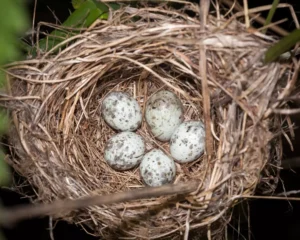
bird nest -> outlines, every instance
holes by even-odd
[[[201,27],[198,5],[188,4],[183,8],[177,10],[164,5],[157,7],[124,7],[111,13],[109,20],[96,22],[93,26],[66,40],[60,45],[46,52],[38,52],[37,57],[7,65],[6,70],[9,81],[9,95],[2,95],[1,100],[10,111],[13,121],[10,137],[11,153],[7,161],[34,188],[36,196],[30,198],[34,202],[50,203],[58,199],[77,199],[85,196],[113,194],[146,187],[141,178],[138,167],[127,171],[115,171],[104,160],[105,143],[117,132],[108,126],[100,114],[101,104],[106,95],[113,91],[125,91],[136,99],[144,114],[146,101],[152,94],[162,89],[173,91],[184,105],[184,121],[199,120],[204,121],[206,132],[205,153],[196,161],[183,164],[176,163],[176,176],[173,184],[194,184],[195,188],[190,193],[156,196],[128,201],[88,207],[80,210],[61,212],[53,217],[82,225],[91,234],[109,239],[123,238],[130,239],[180,239],[181,235],[195,229],[200,232],[209,228],[210,235],[218,234],[225,227],[232,208],[242,197],[251,196],[259,189],[266,194],[272,191],[272,182],[277,177],[281,156],[280,132],[282,127],[280,118],[272,110],[286,105],[284,100],[291,92],[295,66],[293,62],[277,62],[264,64],[263,60],[266,49],[275,42],[276,38],[253,31],[247,31],[245,25],[233,17],[229,19],[220,14],[210,13],[204,31]],[[169,142],[161,142],[154,138],[144,120],[136,133],[144,138],[147,151],[158,147],[169,155]]]

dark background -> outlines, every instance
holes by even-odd
[[[268,239],[283,239],[296,240],[300,239],[300,202],[294,202],[274,200],[252,200],[248,202],[250,210],[250,214],[251,236],[253,240]],[[49,218],[36,219],[25,221],[19,223],[11,229],[3,229],[7,240],[24,239],[32,239],[49,240]],[[36,23],[42,21],[56,23],[64,21],[72,10],[71,0],[60,0],[55,1],[47,0],[38,0],[37,4],[36,19]],[[64,222],[58,222],[53,231],[55,240],[66,239],[80,239],[85,240],[97,238],[88,235],[82,230],[73,225],[70,225]],[[281,181],[276,192],[282,192],[284,186],[287,191],[300,189],[300,160],[298,168],[281,170]],[[28,203],[27,200],[23,199],[17,194],[11,191],[4,189],[0,189],[0,198],[5,206],[11,206],[23,203]],[[240,214],[236,214],[231,223],[233,226],[237,227],[236,223],[240,221],[240,234],[233,227],[230,231],[233,235],[233,239],[248,239],[247,223]],[[300,130],[296,129],[296,137],[293,141],[295,150],[292,152],[285,141],[284,143],[284,158],[287,159],[293,157],[300,157]],[[287,17],[291,20],[281,25],[285,30],[292,31],[295,27],[288,8],[277,11],[273,21]],[[250,8],[267,4],[271,4],[273,0],[248,0]],[[300,20],[300,4],[299,0],[282,1],[280,3],[288,3],[292,4]],[[26,0],[27,4],[28,10],[32,17],[34,0]],[[296,115],[292,117],[296,126],[300,126],[300,116]],[[236,212],[244,212],[240,209],[245,205],[237,207]],[[300,194],[292,196],[300,198]],[[20,177],[16,175],[16,180]]]

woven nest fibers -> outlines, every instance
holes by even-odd
[[[174,183],[188,183],[195,180],[199,187],[191,194],[136,200],[102,206],[93,206],[80,210],[57,214],[54,218],[80,224],[90,233],[108,239],[127,237],[126,239],[181,239],[184,232],[195,229],[202,229],[228,219],[233,205],[245,195],[252,195],[258,187],[264,191],[271,191],[269,180],[277,176],[281,150],[279,134],[282,130],[280,119],[271,109],[285,107],[283,99],[290,95],[295,66],[293,62],[263,64],[264,52],[276,39],[257,32],[248,32],[243,24],[234,19],[216,18],[214,14],[209,15],[205,31],[200,31],[199,6],[190,4],[184,9],[195,12],[195,17],[191,18],[182,11],[165,7],[149,8],[124,8],[113,12],[109,21],[100,21],[64,42],[65,48],[60,51],[51,50],[40,54],[36,58],[7,65],[6,70],[9,81],[9,95],[2,95],[1,100],[12,115],[13,125],[10,136],[12,154],[7,159],[10,165],[34,187],[36,194],[32,201],[48,203],[58,199],[74,199],[93,194],[105,195],[145,187],[138,167],[125,171],[117,171],[111,168],[104,159],[104,150],[107,142],[116,132],[107,125],[100,113],[103,99],[112,91],[124,91],[136,99],[144,115],[147,99],[160,89],[172,91],[182,101],[184,109],[184,121],[200,120],[206,123],[206,151],[198,160],[184,164],[176,163],[176,175]],[[135,132],[144,138],[147,152],[157,147],[169,154],[169,142],[161,142],[152,136],[143,116],[142,124]],[[206,98],[202,93],[202,87],[207,87],[210,97],[208,117],[204,117]],[[218,234],[225,224],[216,224],[211,234]],[[201,60],[206,68],[205,74]]]

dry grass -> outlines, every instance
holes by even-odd
[[[2,95],[1,100],[11,112],[15,126],[11,134],[12,154],[8,161],[36,190],[35,202],[50,202],[57,199],[74,199],[88,195],[113,193],[144,187],[137,169],[124,172],[116,172],[107,165],[103,157],[103,152],[106,142],[115,132],[105,124],[99,113],[103,98],[111,91],[115,90],[128,92],[135,97],[144,111],[146,99],[159,89],[168,89],[176,93],[183,103],[185,110],[185,120],[194,119],[204,120],[202,86],[203,76],[199,62],[201,54],[206,57],[206,80],[210,95],[210,129],[213,151],[209,159],[205,156],[192,163],[177,165],[176,183],[194,180],[200,183],[197,192],[184,196],[161,197],[87,208],[83,210],[62,213],[56,217],[80,224],[93,235],[102,236],[107,239],[125,236],[131,239],[180,239],[180,233],[187,239],[190,230],[199,229],[205,231],[211,226],[209,233],[211,237],[219,235],[230,215],[230,209],[242,195],[252,195],[257,188],[266,193],[272,192],[274,187],[268,181],[278,176],[281,153],[280,133],[282,124],[280,118],[272,113],[272,108],[285,107],[285,98],[289,96],[295,82],[297,62],[280,62],[262,65],[264,52],[276,39],[254,31],[248,32],[243,23],[230,18],[230,22],[219,13],[210,13],[205,29],[201,31],[198,5],[187,4],[185,9],[195,13],[194,19],[181,10],[175,10],[162,6],[158,8],[123,8],[115,12],[109,21],[99,21],[90,28],[64,42],[68,47],[54,55],[52,49],[36,58],[6,65],[7,76],[10,80],[10,95]],[[147,150],[158,147],[169,154],[168,143],[162,143],[154,139],[144,123],[137,132],[145,139]]]

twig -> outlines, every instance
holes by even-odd
[[[201,30],[204,31],[205,29],[205,27],[207,23],[207,18],[209,11],[210,4],[210,0],[201,0],[200,3],[200,14]]]
[[[212,240],[211,235],[211,224],[208,224],[207,229],[208,227],[207,234],[207,238],[208,240]]]
[[[188,240],[189,238],[190,225],[189,221],[190,223],[190,209],[188,209],[187,214],[186,221],[185,232],[184,236],[184,240]]]
[[[245,22],[246,28],[249,28],[250,27],[250,23],[248,9],[248,0],[244,0],[243,3],[244,1],[244,8],[245,18]]]
[[[49,232],[50,238],[51,240],[55,240],[53,232],[53,219],[51,215],[49,218]]]
[[[293,191],[283,192],[276,195],[278,196],[288,196],[298,194],[300,194],[300,190],[291,190]]]
[[[232,197],[232,201],[239,199],[255,199],[259,200],[257,199],[272,200],[276,200],[293,201],[300,201],[300,197],[291,197],[285,196],[287,197],[273,196],[257,196],[247,195],[244,195],[240,196]]]
[[[295,109],[277,109],[273,108],[275,109],[271,109],[273,113],[285,115],[291,115],[298,114],[300,113],[300,109],[299,108]]]
[[[37,4],[37,0],[35,0],[34,5],[33,15],[32,24],[32,28],[31,43],[33,47],[34,45],[34,35],[35,31],[34,30],[35,26],[36,12]]]
[[[243,7],[237,2],[234,3],[230,0],[223,0],[221,1],[229,7],[232,7],[232,5],[234,9],[238,11],[243,11]],[[289,34],[289,32],[278,26],[272,25],[268,28],[279,34],[283,36],[285,36]],[[256,21],[261,24],[264,25],[266,21],[267,20],[262,17],[259,16],[255,18],[255,22]],[[254,15],[253,13],[249,13],[249,16],[253,17]]]
[[[281,100],[288,96],[294,88],[297,80],[298,80],[299,71],[294,71],[292,78],[287,84],[285,88],[281,94],[279,95],[278,99]],[[279,101],[278,101],[274,103],[272,107],[267,110],[264,116],[264,118],[266,118],[270,116],[274,111],[274,109],[276,109],[280,103]],[[298,61],[294,60],[295,68],[295,69],[299,69],[300,67],[300,61],[296,62]]]
[[[205,47],[201,45],[200,48],[200,54],[199,67],[202,79],[202,87],[203,105],[203,109],[205,125],[206,133],[206,138],[205,142],[206,148],[206,152],[209,160],[213,154],[213,137],[210,128],[211,124],[210,105],[211,105],[210,100],[210,95],[207,78],[206,53]],[[206,26],[207,18],[209,11],[210,1],[208,0],[201,0],[200,3],[200,10],[201,30],[204,31]]]
[[[251,238],[251,221],[250,217],[251,219],[250,214],[250,206],[248,201],[246,202],[247,206],[247,210],[248,214],[247,213],[248,227],[248,239],[250,240]]]
[[[284,19],[279,20],[275,22],[271,23],[267,25],[265,25],[262,27],[257,29],[257,31],[260,31],[258,32],[262,31],[264,33],[263,29],[264,30],[267,30],[268,29],[272,26],[278,25],[280,24],[288,21],[288,18],[284,18]]]
[[[0,224],[4,226],[8,226],[20,220],[43,216],[50,215],[64,211],[70,211],[78,209],[84,208],[95,205],[105,205],[112,204],[134,200],[138,200],[163,196],[179,194],[185,194],[190,193],[197,190],[198,183],[194,182],[190,183],[173,184],[169,184],[164,186],[158,187],[147,187],[140,189],[134,190],[118,193],[101,196],[92,196],[84,197],[80,199],[72,200],[59,200],[52,202],[54,203],[46,204],[22,205],[10,208],[5,209],[1,209]]]

